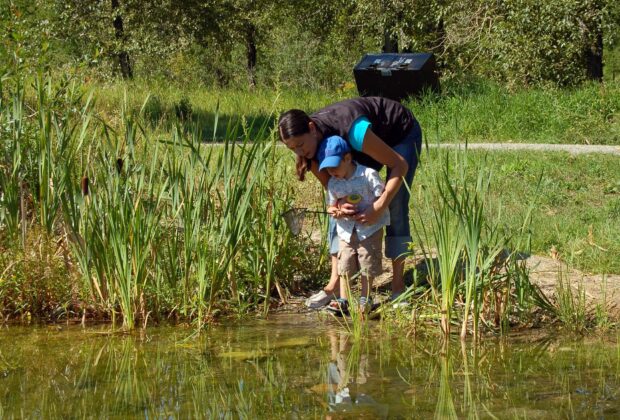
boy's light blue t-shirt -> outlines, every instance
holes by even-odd
[[[354,121],[349,132],[349,142],[352,148],[357,151],[361,152],[363,144],[365,134],[367,130],[371,125],[371,123],[367,117],[361,116]]]
[[[362,211],[372,205],[377,198],[380,197],[384,190],[384,185],[377,171],[371,168],[358,164],[354,174],[348,179],[342,179],[331,177],[328,182],[328,201],[330,205],[335,205],[340,199],[344,199],[352,194],[358,194],[362,196],[362,200],[358,204],[358,209]],[[348,217],[336,219],[337,233],[338,237],[350,244],[352,233],[356,231],[360,241],[366,239],[383,227],[390,224],[390,218],[389,211],[387,208],[380,216],[376,223],[368,225],[357,222],[353,219]]]

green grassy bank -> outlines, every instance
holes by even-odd
[[[421,123],[427,139],[431,142],[497,142],[587,144],[620,144],[620,82],[609,81],[604,84],[592,83],[569,89],[551,87],[526,89],[512,91],[487,81],[451,83],[443,87],[442,95],[427,95],[419,99],[405,101]],[[153,123],[170,121],[178,110],[191,110],[192,120],[206,133],[204,139],[223,138],[227,121],[244,117],[250,121],[262,121],[273,118],[272,113],[296,107],[311,112],[332,102],[356,96],[357,92],[354,85],[346,84],[336,91],[285,90],[260,88],[254,90],[216,89],[203,86],[185,86],[153,81],[136,81],[131,83],[94,84],[86,83],[83,87],[95,89],[99,98],[98,109],[113,117],[126,94],[132,107],[137,109],[143,105],[146,98],[151,95],[146,105],[148,114]],[[216,111],[219,117],[220,129],[214,129]]]
[[[606,155],[587,155],[571,156],[567,153],[501,152],[468,151],[473,163],[484,160],[492,178],[489,200],[494,214],[498,214],[503,223],[513,229],[519,226],[530,204],[534,203],[531,228],[532,252],[539,255],[550,255],[553,248],[564,259],[586,272],[601,273],[620,273],[620,262],[617,257],[620,253],[620,184],[619,157]],[[439,169],[443,161],[440,157],[446,152],[431,151],[415,177],[413,189],[412,211],[425,220],[429,217],[428,210],[421,206],[418,198],[423,190],[431,185],[430,177]]]
[[[72,80],[37,79],[33,90],[19,78],[7,77],[2,80],[0,179],[0,314],[3,319],[43,319],[86,318],[118,320],[127,329],[171,318],[195,323],[198,330],[217,316],[269,311],[279,300],[319,285],[325,280],[327,256],[324,247],[307,236],[293,237],[280,214],[294,205],[322,206],[321,192],[316,181],[301,187],[293,177],[293,157],[278,141],[272,126],[280,105],[266,109],[276,96],[223,92],[218,95],[173,98],[157,90],[152,94],[120,84],[104,90]],[[551,246],[581,268],[598,272],[617,272],[617,228],[607,220],[618,212],[618,182],[613,157],[570,158],[566,155],[492,154],[483,160],[480,153],[444,152],[434,151],[425,156],[413,189],[413,223],[428,230],[415,238],[414,248],[430,249],[442,247],[439,271],[430,277],[425,309],[433,320],[441,312],[443,332],[450,321],[461,322],[466,333],[471,302],[474,322],[483,313],[498,321],[489,330],[503,332],[510,319],[526,321],[536,309],[555,310],[539,300],[517,258],[519,252],[547,252]],[[237,141],[213,147],[203,142],[213,138]],[[305,98],[308,108],[325,100],[315,95]],[[290,103],[303,101],[290,92],[279,96]],[[252,106],[264,113],[244,115]],[[497,259],[501,250],[509,250],[507,257]],[[442,256],[452,261],[442,266]]]

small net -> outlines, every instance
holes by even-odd
[[[300,208],[292,208],[281,214],[286,223],[292,234],[296,236],[300,234],[303,227],[303,223],[307,212],[306,209]]]

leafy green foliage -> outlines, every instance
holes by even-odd
[[[119,73],[123,53],[127,57],[136,75],[221,85],[287,85],[334,88],[352,80],[351,69],[364,53],[378,51],[392,43],[400,51],[430,51],[436,54],[444,78],[479,75],[516,86],[539,84],[573,85],[600,76],[602,63],[614,65],[613,56],[604,57],[616,47],[619,39],[620,6],[612,0],[552,0],[543,3],[531,0],[468,0],[460,2],[383,0],[378,2],[336,0],[332,2],[302,1],[195,0],[180,2],[141,2],[137,0],[118,0],[101,2],[24,0],[11,0],[0,12],[0,20],[7,29],[1,55],[8,59],[15,50],[21,59],[61,67],[70,62],[80,62],[105,79]]]

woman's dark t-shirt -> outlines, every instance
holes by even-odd
[[[334,135],[338,135],[350,143],[349,138],[349,132],[353,123],[360,117],[365,117],[369,119],[372,131],[389,146],[393,147],[401,142],[408,132],[413,128],[415,120],[411,112],[398,102],[383,97],[361,97],[335,103],[319,110],[310,116],[322,134],[324,138]],[[379,170],[383,165],[362,152],[352,150],[353,158],[361,164]]]

